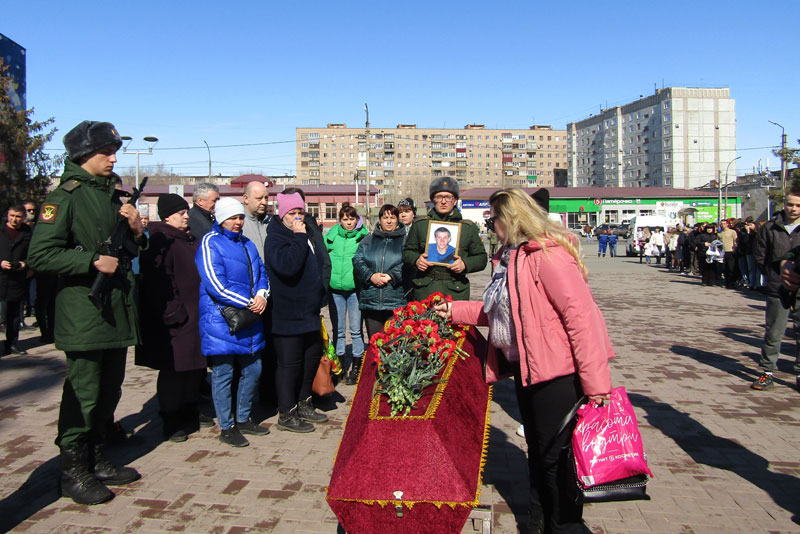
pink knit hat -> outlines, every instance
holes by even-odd
[[[305,210],[305,205],[300,193],[285,194],[279,193],[277,194],[278,210],[279,217],[282,218],[290,211],[296,208],[299,208]]]

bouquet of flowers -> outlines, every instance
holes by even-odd
[[[393,317],[381,332],[374,335],[369,342],[378,350],[377,363],[376,391],[386,396],[393,415],[408,415],[422,396],[426,387],[437,382],[436,378],[450,358],[459,357],[463,358],[469,355],[458,347],[458,340],[465,335],[462,328],[453,325],[436,314],[433,308],[436,303],[453,301],[437,291],[424,300],[410,302],[405,307],[394,310]]]

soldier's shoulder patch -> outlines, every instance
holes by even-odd
[[[51,223],[55,222],[58,210],[59,205],[52,203],[45,203],[42,207],[39,219],[40,222],[45,223]]]
[[[68,192],[71,192],[80,186],[82,184],[77,180],[73,179],[67,181],[60,186],[61,188],[62,189]]]

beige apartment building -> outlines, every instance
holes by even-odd
[[[427,188],[432,177],[449,176],[456,178],[462,187],[554,186],[559,175],[566,181],[568,144],[565,130],[554,130],[549,126],[533,126],[527,129],[487,129],[484,125],[470,124],[461,129],[418,128],[415,124],[400,124],[395,128],[349,128],[344,124],[331,123],[324,128],[296,128],[296,152],[297,180],[300,185],[332,185],[353,184],[357,178],[359,185],[366,185],[368,179],[387,203],[410,195],[418,201],[427,199]]]

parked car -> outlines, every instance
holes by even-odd
[[[614,223],[606,223],[600,225],[595,228],[594,233],[595,236],[602,234],[606,230],[608,230],[615,234],[619,225]]]
[[[620,239],[625,239],[628,237],[629,231],[629,223],[625,222],[619,224],[615,231],[617,235]]]

